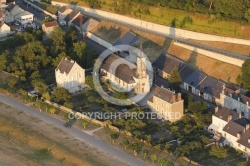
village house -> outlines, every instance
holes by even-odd
[[[55,70],[55,74],[56,78],[57,87],[62,87],[66,89],[71,93],[74,93],[83,89],[84,88],[85,80],[85,70],[78,65],[75,61],[71,60],[67,60],[67,58],[63,58]]]
[[[72,25],[76,27],[77,30],[81,33],[82,33],[82,27],[83,25],[89,18],[81,14],[77,16],[69,25],[70,27]]]
[[[152,64],[157,74],[162,77],[166,79],[168,78],[173,70],[173,69],[177,68],[179,72],[187,65],[185,63],[178,59],[166,53],[162,53],[153,63],[154,64]]]
[[[224,107],[223,108],[219,110],[217,109],[219,108],[215,109],[215,113],[212,117],[212,123],[209,127],[208,130],[213,133],[215,134],[215,139],[219,140],[219,143],[223,145],[227,145],[232,147],[238,150],[242,151],[245,157],[249,158],[250,154],[250,124],[249,120],[244,117],[243,117],[234,110]]]
[[[68,14],[63,20],[60,21],[63,22],[67,25],[71,25],[71,23],[74,19],[80,15],[80,12],[75,10],[74,10]]]
[[[4,23],[0,23],[0,37],[4,37],[11,33],[10,25],[9,27],[8,25]]]
[[[68,6],[64,6],[62,7],[58,10],[58,20],[61,21],[69,14],[74,10],[70,9],[70,7]]]
[[[81,31],[83,35],[87,35],[85,34],[90,31],[96,27],[100,22],[92,18],[90,18],[82,25],[80,33]]]
[[[223,106],[232,109],[236,109],[238,113],[245,117],[245,118],[250,119],[250,98],[242,94],[239,89],[234,91],[230,89],[225,86],[223,86],[223,89],[221,93],[220,94],[220,102],[221,106]]]
[[[31,13],[27,11],[23,11],[21,12],[16,14],[14,18],[15,18],[15,20],[19,22],[23,25],[28,23],[32,23],[34,15]]]
[[[42,29],[44,33],[45,33],[48,37],[50,33],[57,27],[59,27],[58,23],[55,21],[51,21],[53,22],[47,22],[43,24],[42,25]]]
[[[147,103],[149,107],[150,108],[157,113],[158,116],[166,120],[169,120],[170,122],[174,122],[182,118],[182,117],[184,113],[184,100],[182,100],[181,95],[180,93],[176,94],[175,93],[175,92],[169,90],[161,87],[156,87],[154,95],[150,98],[148,99]]]

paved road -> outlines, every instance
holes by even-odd
[[[125,163],[129,165],[136,166],[144,166],[149,165],[144,162],[129,155],[111,146],[82,131],[74,127],[70,128],[66,128],[63,126],[64,122],[49,115],[43,112],[40,112],[17,101],[5,95],[1,94],[0,95],[0,101],[10,106],[18,109],[24,112],[25,113],[42,120],[48,123],[52,124],[57,127],[77,138],[90,145],[104,152],[109,154]]]

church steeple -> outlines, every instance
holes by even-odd
[[[137,57],[137,74],[139,77],[140,78],[145,78],[146,76],[146,58],[143,52],[142,44],[141,42],[140,49],[140,50]]]

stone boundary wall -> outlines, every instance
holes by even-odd
[[[33,6],[38,9],[40,10],[47,15],[51,16],[52,18],[57,19],[57,16],[39,7],[35,4],[27,0],[22,0],[25,2],[31,5],[32,6]],[[37,1],[36,1],[36,2],[40,3]]]
[[[189,50],[206,56],[214,59],[220,60],[220,61],[235,65],[241,67],[244,62],[244,60],[238,59],[231,57],[229,57],[229,56],[217,53],[206,50],[192,46],[191,46],[184,44],[176,42],[174,42],[174,44],[181,47]]]
[[[61,3],[62,2],[52,1],[52,5],[62,6],[66,6],[66,5],[70,6],[70,8],[78,10],[87,15],[98,18],[103,19],[109,20],[127,24],[141,29],[144,29],[163,36],[175,38],[176,37],[188,39],[200,40],[211,41],[217,41],[222,42],[235,43],[245,45],[250,45],[250,40],[235,38],[220,36],[213,35],[201,33],[185,30],[180,29],[162,25],[145,21],[113,13],[95,9],[93,9],[86,7],[77,6],[73,4]]]

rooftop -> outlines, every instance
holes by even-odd
[[[65,58],[63,58],[59,64],[56,69],[56,72],[58,70],[62,73],[66,72],[64,73],[68,74],[70,72],[75,63],[74,61],[68,60]]]
[[[211,77],[207,77],[197,86],[197,90],[198,89],[202,92],[209,94],[216,97],[216,98],[220,98],[220,93],[222,92],[223,88],[223,83],[218,80]]]

